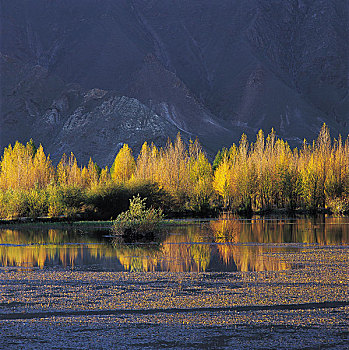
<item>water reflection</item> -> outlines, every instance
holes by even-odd
[[[296,243],[309,244],[330,245],[347,244],[349,240],[349,218],[345,217],[332,218],[328,217],[322,218],[303,219],[265,219],[235,220],[231,218],[227,218],[211,222],[212,229],[217,239],[221,239],[238,243],[247,243],[251,242],[258,243]]]
[[[117,252],[117,257],[126,270],[133,271],[160,271],[183,272],[206,271],[210,263],[211,258],[214,254],[212,242],[206,225],[188,225],[179,227],[172,227],[169,234],[165,236],[164,240],[155,249],[154,245],[142,246],[136,244],[132,245],[119,244],[115,244],[115,248]]]
[[[103,257],[112,257],[115,255],[112,246],[105,243],[100,237],[99,232],[91,232],[87,234],[79,230],[62,230],[54,229],[22,230],[2,229],[0,232],[0,265],[4,267],[37,267],[42,268],[46,265],[60,265],[64,267],[70,266],[73,267],[76,263],[80,263],[84,261],[89,264]]]
[[[160,271],[183,272],[216,271],[277,271],[296,268],[282,258],[282,253],[296,249],[301,249],[304,244],[335,245],[349,244],[349,218],[327,218],[288,220],[278,219],[270,220],[264,219],[240,220],[228,218],[202,223],[171,227],[161,242],[146,244],[123,244],[102,236],[107,232],[93,232],[51,229],[31,230],[0,229],[0,263],[1,267],[34,268],[54,267],[126,271]]]

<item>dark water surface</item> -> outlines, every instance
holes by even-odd
[[[57,229],[42,228],[38,229],[0,229],[0,269],[62,269],[92,271],[121,271],[144,272],[160,271],[179,272],[218,272],[279,271],[302,268],[302,264],[292,264],[284,260],[284,254],[310,248],[328,246],[344,246],[349,244],[349,217],[334,218],[321,216],[316,218],[274,219],[257,218],[249,220],[235,219],[227,219],[203,221],[168,227],[159,241],[144,243],[124,243],[111,237],[111,232],[107,229],[96,230],[83,228]]]

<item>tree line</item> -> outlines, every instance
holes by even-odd
[[[305,141],[300,148],[291,148],[287,142],[277,137],[273,129],[266,137],[261,129],[258,133],[255,142],[250,143],[244,133],[239,143],[219,151],[211,165],[198,140],[191,141],[186,145],[179,134],[174,142],[169,141],[165,147],[159,148],[152,144],[144,143],[138,157],[134,157],[131,149],[125,143],[118,153],[111,167],[101,168],[90,159],[88,166],[79,166],[76,158],[72,152],[69,156],[64,155],[57,166],[53,165],[50,157],[45,154],[42,146],[36,147],[31,140],[25,145],[18,142],[5,148],[0,164],[0,217],[45,216],[57,217],[62,215],[70,217],[80,216],[93,219],[107,219],[114,218],[128,207],[129,199],[138,194],[143,198],[147,197],[147,205],[162,208],[165,213],[174,215],[195,214],[206,215],[216,213],[222,209],[232,211],[246,213],[284,208],[290,210],[301,209],[311,211],[327,208],[335,212],[346,212],[349,208],[349,138],[344,141],[339,137],[332,140],[327,126],[323,125],[317,139],[310,144]]]

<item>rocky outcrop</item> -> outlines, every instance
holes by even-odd
[[[124,143],[129,144],[137,154],[143,142],[154,143],[159,146],[165,145],[169,138],[174,139],[181,130],[171,121],[159,115],[136,99],[119,95],[115,93],[97,88],[86,90],[75,84],[65,84],[59,79],[40,66],[29,68],[20,64],[16,61],[2,56],[3,66],[13,65],[6,70],[11,73],[17,71],[18,77],[11,85],[3,86],[3,92],[6,97],[5,101],[2,105],[1,132],[1,140],[4,146],[16,140],[27,142],[31,137],[38,143],[42,143],[46,151],[50,154],[54,162],[58,162],[63,153],[69,154],[73,152],[82,164],[86,164],[91,156],[100,166],[111,165],[117,153]],[[190,134],[182,131],[184,139],[189,140]]]
[[[136,99],[123,96],[122,97],[109,93],[102,98],[100,94],[92,104],[90,98],[86,99],[86,95],[91,96],[94,92],[90,91],[83,97],[85,98],[81,105],[68,116],[62,126],[61,130],[57,135],[53,144],[49,148],[53,157],[58,158],[62,153],[66,153],[72,151],[82,163],[87,163],[91,155],[102,165],[110,165],[113,161],[117,153],[126,142],[137,154],[145,140],[149,143],[153,142],[158,145],[164,145],[167,141],[168,137],[175,138],[179,130],[173,125],[156,114]]]

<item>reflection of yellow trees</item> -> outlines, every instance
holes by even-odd
[[[83,238],[79,237],[77,243],[87,243],[82,246],[78,245],[65,245],[65,243],[74,243],[74,239],[69,235],[67,231],[59,230],[33,231],[22,232],[17,230],[8,230],[0,230],[0,265],[5,266],[30,267],[38,267],[43,268],[46,263],[56,261],[64,266],[73,266],[77,258],[84,258],[84,253],[93,258],[108,257],[115,255],[112,247],[107,245],[95,245],[98,241],[89,237]]]
[[[241,220],[230,218],[212,221],[210,225],[212,229],[216,242],[225,242],[246,243],[250,242],[257,243],[298,243],[327,245],[332,244],[346,244],[349,240],[349,225],[347,218],[335,218],[327,217],[324,222],[322,219],[305,219],[293,220],[275,219],[273,220],[263,219]]]
[[[217,242],[225,243],[228,242],[237,242],[237,239],[239,235],[241,226],[240,222],[237,220],[224,219],[220,220],[217,220],[213,221],[212,220],[210,224],[214,234],[215,240]]]
[[[251,242],[262,243],[264,237],[263,228],[259,222],[251,224],[249,223],[236,220],[226,219],[221,219],[223,220],[212,221],[211,224],[216,243],[218,243],[217,248],[223,263],[227,265],[235,263],[239,271],[270,271],[290,269],[291,266],[279,260],[278,258],[269,256],[266,260],[264,254],[272,251],[272,249],[267,249],[263,246],[246,246],[236,245],[236,243]]]
[[[157,255],[159,254],[156,247],[146,246],[141,247],[137,246],[129,246],[120,244],[115,247],[116,256],[126,271],[136,272],[137,271],[155,271],[158,264],[158,259]]]
[[[176,272],[193,271],[197,271],[198,269],[195,262],[192,258],[191,251],[191,246],[188,239],[188,235],[170,235],[163,244],[162,250],[163,256],[167,258],[162,261],[162,265],[166,270]]]
[[[217,220],[211,222],[211,226],[214,236],[215,242],[218,243],[217,247],[220,255],[224,264],[228,265],[234,262],[233,255],[234,246],[226,243],[230,242],[235,244],[239,235],[240,229],[240,223],[236,220],[232,220],[226,219],[224,220]]]
[[[205,271],[209,264],[210,260],[211,248],[206,242],[199,244],[203,240],[201,235],[193,230],[194,227],[189,227],[189,232],[186,234],[173,235],[169,236],[163,244],[163,253],[166,258],[163,262],[163,266],[166,270],[179,272],[190,271]]]
[[[145,247],[121,245],[116,246],[117,256],[126,271],[153,271],[157,270],[177,272],[205,271],[209,264],[211,256],[211,250],[210,245],[203,241],[203,237],[200,233],[203,229],[199,226],[191,225],[184,228],[173,228],[175,234],[171,234],[161,243],[160,247]]]
[[[326,225],[321,222],[306,220],[289,221],[281,220],[250,220],[224,219],[213,221],[210,224],[219,253],[223,262],[227,265],[233,262],[235,263],[239,271],[257,271],[280,270],[289,269],[291,266],[282,261],[277,256],[269,255],[267,259],[265,255],[273,252],[273,248],[267,248],[264,246],[240,246],[233,243],[298,243],[328,245],[331,244],[346,244],[349,240],[349,227],[345,222],[345,218],[326,218]]]
[[[191,253],[192,257],[196,264],[198,271],[206,271],[210,261],[210,251],[211,253],[210,247],[206,244],[195,244],[191,246]]]
[[[282,261],[279,254],[274,254],[276,248],[278,252],[285,252],[287,247],[274,247],[265,243],[273,244],[292,243],[331,245],[349,244],[349,223],[347,218],[325,218],[325,225],[323,220],[309,219],[294,220],[294,221],[257,219],[251,220],[224,219],[211,221],[208,225],[192,225],[172,227],[171,234],[166,237],[163,242],[155,245],[131,245],[120,244],[113,246],[106,244],[98,244],[98,239],[88,235],[75,235],[66,230],[31,230],[23,231],[6,229],[0,230],[0,266],[42,267],[48,263],[56,263],[65,266],[75,266],[77,260],[96,260],[104,258],[117,259],[126,271],[148,271],[193,272],[206,271],[214,255],[218,253],[221,262],[226,266],[237,266],[238,271],[271,271],[290,269],[291,265]],[[258,243],[254,245],[242,244],[242,243]]]
[[[267,248],[260,246],[232,246],[232,252],[233,258],[237,267],[237,270],[245,272],[250,271],[280,271],[287,270],[291,269],[291,264],[281,260],[276,256],[271,255],[266,257],[266,254],[271,254],[275,251],[271,248]],[[280,251],[286,251],[284,248]]]

